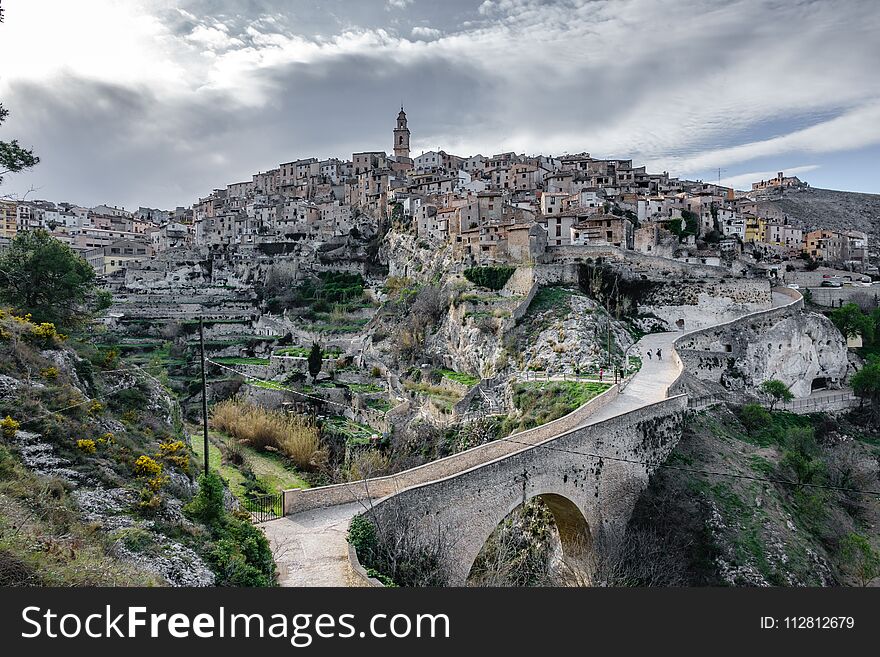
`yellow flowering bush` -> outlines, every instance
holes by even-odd
[[[134,468],[135,474],[141,477],[154,477],[161,474],[162,470],[162,465],[150,456],[142,455],[135,461]]]
[[[186,444],[180,440],[168,441],[160,443],[159,448],[159,456],[164,460],[178,467],[182,472],[189,472],[189,457],[186,448]]]
[[[88,406],[88,412],[93,415],[99,414],[104,411],[104,406],[101,402],[96,399],[91,401]]]
[[[54,323],[45,323],[35,324],[31,327],[31,334],[34,338],[47,344],[53,342],[66,340],[67,336],[57,331]],[[26,317],[30,318],[30,314]]]
[[[107,432],[98,437],[96,442],[102,446],[106,445],[107,446],[111,445],[115,443],[115,438],[113,434],[109,432]]]
[[[5,440],[10,440],[14,439],[20,427],[20,423],[8,415],[0,423],[0,427],[2,427],[2,434]]]
[[[46,380],[53,381],[57,379],[59,375],[59,371],[55,366],[51,366],[40,370],[40,376]]]
[[[149,490],[155,493],[159,491],[169,480],[169,477],[163,474],[158,474],[155,476],[147,479],[146,483]]]
[[[96,452],[97,448],[95,440],[89,439],[79,439],[76,444],[79,449],[84,452],[88,454],[92,454]]]

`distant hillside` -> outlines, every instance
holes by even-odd
[[[868,233],[875,246],[880,238],[880,195],[813,188],[800,190],[785,189],[779,196],[761,203],[759,207],[772,207],[787,213],[796,224],[802,224],[803,228],[810,230],[825,228],[836,230],[859,230]]]

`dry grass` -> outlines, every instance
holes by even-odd
[[[216,404],[211,411],[211,424],[215,429],[229,434],[238,440],[257,449],[271,448],[277,450],[286,456],[300,469],[313,469],[326,460],[326,452],[320,442],[318,429],[314,422],[303,416],[284,413],[245,403],[237,399],[230,399]]]
[[[392,470],[390,458],[373,449],[357,452],[350,460],[344,473],[344,479],[351,482],[372,478],[384,476],[391,474]]]

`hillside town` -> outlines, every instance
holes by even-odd
[[[77,250],[110,285],[124,277],[125,271],[179,249],[230,249],[246,259],[249,252],[284,249],[284,245],[308,246],[313,253],[331,251],[354,235],[375,232],[380,221],[408,222],[421,245],[453,245],[457,260],[469,266],[540,261],[559,247],[606,246],[703,265],[730,267],[738,260],[773,272],[780,263],[801,260],[861,274],[876,274],[877,245],[866,232],[805,225],[767,202],[782,190],[808,189],[807,183],[779,172],[775,178],[755,182],[745,193],[713,183],[677,179],[664,172],[654,174],[626,159],[601,159],[586,153],[558,156],[530,156],[508,152],[491,155],[456,155],[440,150],[413,155],[407,116],[402,106],[392,132],[392,151],[356,152],[347,160],[310,157],[286,161],[249,179],[216,189],[189,206],[166,210],[141,207],[134,211],[107,205],[85,208],[69,202],[0,200],[0,246],[21,231],[42,227]]]
[[[439,586],[623,585],[828,585],[856,580],[838,542],[863,530],[859,514],[841,491],[826,499],[843,510],[830,521],[807,516],[816,504],[791,493],[785,482],[855,462],[834,478],[877,477],[874,430],[880,402],[864,375],[876,371],[880,284],[875,224],[860,217],[789,211],[791,199],[813,199],[827,193],[783,172],[743,190],[651,172],[629,160],[576,155],[454,155],[439,149],[413,156],[408,118],[402,106],[391,128],[391,151],[352,152],[350,159],[293,159],[172,210],[10,199],[0,201],[0,255],[10,311],[0,309],[0,344],[8,355],[0,406],[28,469],[70,484],[87,522],[111,532],[117,555],[141,573],[126,581],[191,585]],[[197,468],[216,474],[219,502],[261,528],[260,568],[236,572],[203,532],[183,541],[177,529],[190,521]],[[31,297],[24,282],[49,251],[83,287],[66,305]],[[768,500],[763,523],[743,548],[740,498]],[[93,402],[54,440],[55,395]],[[365,526],[383,529],[388,558],[346,539]],[[666,460],[701,464],[710,479],[663,478]],[[576,552],[588,524],[611,537],[587,558]],[[642,531],[670,548],[671,561],[629,543]],[[19,401],[33,389],[47,397],[31,420]],[[436,549],[425,542],[440,526],[462,538]],[[718,553],[708,574],[691,564],[691,552]],[[579,563],[574,579],[559,566],[559,554],[573,552]],[[683,506],[699,486],[706,491],[698,514]],[[142,455],[131,467],[132,448],[111,442],[134,435]],[[747,473],[786,478],[772,492]],[[112,452],[123,478],[95,467]],[[603,570],[619,553],[628,554],[622,574]],[[803,458],[792,466],[792,440],[806,439]],[[746,473],[729,489],[719,467]],[[17,333],[40,337],[22,351]],[[16,428],[25,422],[41,422],[35,432]],[[842,422],[837,436],[823,417]],[[789,515],[801,513],[799,534]],[[582,455],[601,455],[585,468]],[[846,435],[868,435],[864,445]],[[50,284],[65,289],[61,274]]]

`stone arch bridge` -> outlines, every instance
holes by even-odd
[[[534,497],[540,497],[554,515],[566,557],[585,562],[590,553],[613,553],[620,542],[637,499],[653,471],[662,464],[680,438],[687,408],[701,408],[700,399],[690,399],[682,379],[683,365],[675,345],[707,328],[687,333],[659,333],[644,336],[636,346],[642,352],[663,348],[665,359],[644,359],[641,370],[622,387],[616,385],[568,415],[542,426],[393,475],[353,483],[284,492],[285,518],[265,525],[281,570],[282,585],[375,585],[353,561],[344,537],[352,516],[367,511],[376,522],[402,527],[427,540],[441,539],[444,546],[438,555],[448,584],[463,584],[488,537],[515,508]],[[799,294],[790,289],[774,293],[772,307],[733,321],[778,315],[782,318],[798,313],[804,304]]]

